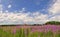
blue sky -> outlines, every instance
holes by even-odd
[[[13,11],[17,10],[18,11],[22,9],[22,8],[26,8],[27,11],[32,11],[32,12],[45,9],[49,8],[50,4],[54,1],[52,0],[2,0],[2,4],[5,6],[3,6],[5,11],[6,10]],[[11,5],[11,8],[6,7],[9,5]],[[43,13],[44,13],[44,12],[43,11]]]
[[[59,8],[60,4],[60,1],[59,3],[60,0],[4,0],[0,0],[0,17],[1,15],[0,19],[1,21],[0,22],[2,24],[42,24],[48,21],[54,20],[55,21],[60,21],[60,6]],[[2,10],[2,14],[1,12]],[[1,19],[1,18],[2,18],[3,19]],[[5,18],[7,19],[4,19]],[[58,18],[58,19],[57,20],[57,18]]]

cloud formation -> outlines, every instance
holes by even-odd
[[[56,0],[56,2],[54,1],[55,2],[51,7],[49,10],[51,14],[60,14],[60,0]]]
[[[29,13],[24,13],[18,12],[20,13],[15,13],[11,12],[13,13],[7,12],[9,13],[0,13],[0,23],[1,23],[5,24],[3,23],[8,24],[39,24],[45,22],[47,19],[47,15],[40,14],[39,12],[31,13],[33,14]],[[30,16],[31,15],[33,16]]]
[[[49,17],[51,17],[47,20],[54,21],[60,21],[60,0],[55,0],[52,2],[56,2],[52,5],[51,6],[48,10],[50,15]]]
[[[11,5],[8,5],[8,8],[11,8]]]
[[[60,6],[59,8],[60,4],[60,0],[55,1],[57,2],[53,1],[55,2],[52,6],[51,4],[51,8],[50,6],[48,10],[49,12],[48,13],[50,14],[43,14],[43,13],[39,11],[33,12],[28,12],[28,10],[25,14],[24,10],[25,12],[25,8],[21,8],[23,9],[17,12],[9,12],[7,9],[4,13],[1,8],[0,13],[0,24],[43,24],[48,21],[53,21],[51,20],[56,21],[60,21],[60,15],[57,14],[60,14]],[[11,5],[8,5],[8,8],[11,8]],[[2,7],[1,4],[0,7]]]

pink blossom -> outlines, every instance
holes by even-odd
[[[20,28],[20,26],[16,26],[16,28]]]
[[[13,29],[13,34],[17,33],[16,32],[16,29]]]

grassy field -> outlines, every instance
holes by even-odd
[[[60,25],[44,25],[42,26],[0,26],[0,37],[60,37]]]

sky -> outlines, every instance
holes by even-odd
[[[48,21],[60,21],[60,0],[0,0],[0,24],[43,24],[47,22]]]

